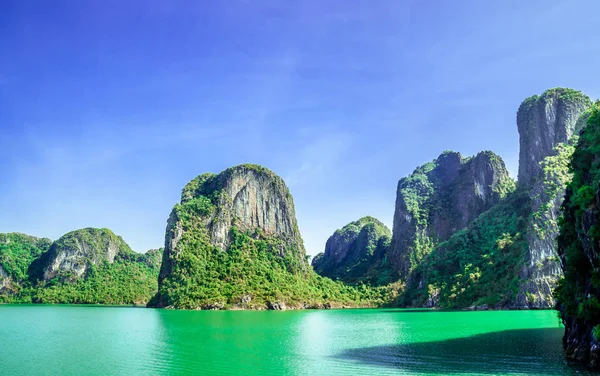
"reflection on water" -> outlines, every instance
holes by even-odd
[[[206,374],[245,375],[294,375],[337,374],[341,375],[422,374],[520,374],[542,375],[576,374],[576,370],[564,365],[561,344],[562,329],[558,325],[554,311],[475,312],[443,312],[424,310],[356,310],[261,312],[176,311],[109,307],[54,306],[0,306],[0,323],[2,375],[55,375],[175,375]]]

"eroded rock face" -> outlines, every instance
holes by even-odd
[[[464,158],[457,152],[445,152],[433,161],[416,169],[413,174],[399,181],[396,202],[393,233],[389,254],[389,258],[402,279],[406,280],[411,270],[439,243],[447,239],[457,231],[465,227],[482,213],[494,205],[508,192],[514,189],[514,183],[510,177],[504,163],[500,157],[491,152],[482,152],[471,158]]]
[[[531,218],[526,235],[528,247],[525,264],[520,276],[523,280],[513,308],[552,308],[555,304],[552,294],[558,279],[563,275],[556,252],[556,238],[558,234],[558,219],[564,195],[564,185],[556,197],[550,199],[544,191],[543,184],[536,184],[531,192],[532,200],[532,211],[540,216]]]
[[[553,295],[553,291],[558,280],[563,274],[557,253],[557,246],[556,241],[559,231],[558,223],[560,215],[560,210],[564,197],[566,187],[572,177],[569,171],[569,162],[574,149],[573,144],[561,143],[553,151],[553,155],[547,156],[540,164],[542,175],[529,190],[532,214],[528,220],[526,232],[527,250],[524,264],[520,276],[522,282],[519,291],[512,308],[552,308],[556,304]]]
[[[557,88],[546,91],[540,96],[536,95],[526,99],[519,108],[517,114],[517,123],[520,139],[519,172],[518,180],[520,185],[531,186],[543,175],[539,164],[545,158],[553,153],[555,147],[560,143],[565,143],[575,134],[584,123],[578,121],[583,113],[591,106],[591,99],[580,92],[571,89]]]
[[[377,280],[381,275],[382,271],[378,264],[387,253],[391,237],[391,231],[380,221],[372,217],[367,216],[351,223],[338,230],[327,240],[324,253],[317,254],[311,263],[317,274],[334,279],[338,279],[348,283],[364,282],[378,285]],[[379,270],[371,270],[374,268]]]
[[[107,229],[103,229],[85,228],[68,233],[63,236],[52,244],[49,251],[40,258],[37,268],[42,270],[42,280],[48,281],[56,277],[66,280],[73,281],[82,277],[89,269],[90,265],[97,265],[102,262],[113,263],[117,255],[121,252],[131,253],[132,252],[125,242],[111,231]]]
[[[527,99],[521,104],[517,114],[517,124],[520,137],[519,186],[529,189],[533,214],[529,221],[527,235],[528,249],[524,266],[520,276],[523,281],[513,307],[518,308],[551,308],[556,304],[551,294],[562,274],[556,248],[556,238],[558,234],[558,220],[566,186],[571,178],[568,168],[569,159],[573,151],[573,136],[578,134],[585,124],[588,116],[585,112],[591,107],[591,100],[581,92],[570,89],[556,88],[547,91],[540,96],[534,96]]]
[[[215,199],[214,203],[217,208],[216,214],[208,224],[211,243],[225,251],[228,247],[230,240],[229,232],[233,224],[241,231],[255,230],[259,229],[266,235],[280,237],[297,244],[301,243],[295,215],[295,211],[292,198],[282,179],[263,167],[255,165],[243,165],[230,168],[217,175],[208,173],[201,175],[187,184],[182,193],[181,205],[189,202],[201,195],[207,197],[213,195]],[[176,234],[168,240],[178,240]]]
[[[159,280],[159,292],[154,306],[165,306],[167,297],[163,294],[160,285],[171,276],[180,256],[185,249],[191,254],[198,245],[189,244],[194,236],[200,237],[222,252],[228,252],[232,239],[232,229],[252,236],[257,239],[271,239],[277,245],[277,252],[280,257],[293,260],[293,264],[303,270],[308,270],[308,264],[302,239],[298,229],[292,196],[282,179],[266,168],[256,165],[240,165],[226,170],[218,174],[204,174],[197,177],[184,187],[180,204],[175,206],[168,220],[165,241],[165,246]],[[194,229],[194,235],[189,231]]]

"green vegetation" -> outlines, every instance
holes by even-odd
[[[541,95],[534,95],[525,99],[522,103],[519,110],[520,111],[532,108],[535,104],[541,100],[547,101],[556,98],[564,101],[575,102],[581,102],[589,106],[592,104],[591,99],[580,91],[568,88],[557,87],[552,89],[547,90]]]
[[[590,328],[594,328],[594,335],[599,334],[597,329],[600,324],[600,273],[597,244],[600,240],[600,227],[599,223],[600,215],[598,197],[598,189],[600,182],[600,103],[596,103],[592,109],[588,120],[588,124],[581,136],[571,162],[573,178],[567,189],[567,194],[562,208],[564,217],[559,221],[560,233],[558,240],[559,254],[563,260],[564,278],[560,281],[555,293],[556,298],[563,320],[572,320]]]
[[[525,255],[527,244],[523,236],[530,211],[530,204],[527,192],[520,190],[509,194],[499,203],[481,215],[466,228],[455,233],[449,240],[442,243],[427,257],[418,266],[412,274],[412,283],[407,288],[404,294],[397,302],[402,305],[423,305],[433,294],[438,299],[437,306],[445,308],[453,308],[487,304],[493,306],[512,300],[519,287],[518,273]],[[428,288],[419,288],[419,284]]]
[[[419,225],[426,225],[429,218],[429,208],[426,204],[428,200],[434,193],[434,184],[430,180],[429,173],[434,170],[437,165],[435,160],[415,169],[411,175],[401,180],[398,188],[399,194],[403,198],[407,210]]]
[[[44,273],[47,269],[61,253],[74,255],[73,260],[78,264],[84,265],[89,264],[97,264],[108,259],[110,252],[123,255],[130,254],[135,254],[123,240],[122,238],[116,235],[110,229],[84,228],[67,233],[53,243],[48,252],[41,255],[41,257],[33,262],[29,270],[29,275],[36,280],[40,280],[44,278]],[[52,278],[57,277],[63,282],[76,280],[77,276],[72,273],[70,269],[57,268],[56,270],[52,270]]]
[[[540,239],[544,239],[548,230],[557,228],[558,224],[553,217],[546,215],[554,208],[557,196],[563,194],[567,185],[572,180],[572,174],[569,168],[571,158],[575,149],[575,145],[578,140],[578,136],[573,136],[568,143],[559,143],[554,149],[553,155],[546,157],[540,164],[542,172],[543,191],[531,198],[541,202],[532,214],[533,221],[532,222],[533,227]]]
[[[183,190],[181,203],[174,206],[167,230],[167,237],[177,238],[175,250],[163,264],[164,278],[160,281],[158,294],[148,305],[190,309],[261,309],[283,305],[292,308],[343,306],[370,306],[382,304],[395,295],[394,287],[374,288],[361,284],[353,287],[319,276],[309,267],[299,233],[296,228],[297,239],[292,239],[295,235],[286,235],[285,239],[277,235],[264,233],[260,228],[242,232],[236,224],[239,218],[233,218],[227,249],[222,249],[211,242],[211,229],[222,224],[222,216],[231,202],[224,189],[232,174],[257,174],[254,178],[267,185],[274,184],[277,192],[289,197],[289,192],[283,181],[268,170],[256,165],[243,165],[228,169],[218,175],[204,174],[193,180]],[[377,247],[367,241],[367,252],[374,253]],[[379,235],[379,229],[368,233],[367,240]],[[293,216],[293,202],[288,202],[288,208]]]
[[[587,105],[591,105],[592,103],[591,99],[580,91],[568,88],[556,87],[558,88],[547,89],[542,95],[542,97],[557,97],[562,100],[573,102],[577,102],[581,101],[586,103]]]
[[[163,250],[151,250],[144,254],[134,253],[125,242],[108,229],[96,229],[88,228],[68,233],[53,243],[48,239],[41,239],[21,234],[0,234],[0,264],[10,280],[6,288],[0,288],[0,302],[21,303],[77,303],[100,304],[144,304],[156,293],[158,275]],[[79,252],[76,261],[87,266],[86,271],[80,278],[72,270],[60,269],[55,272],[50,280],[44,280],[44,273],[59,253]],[[108,247],[115,247],[117,252],[112,263],[105,258]]]
[[[558,228],[554,216],[547,214],[552,210],[558,196],[561,195],[572,176],[569,170],[569,162],[577,141],[577,135],[568,143],[561,143],[556,146],[552,155],[545,158],[540,164],[543,173],[542,186],[537,186],[531,191],[526,187],[521,187],[516,191],[514,181],[507,179],[497,186],[497,192],[502,198],[500,202],[482,214],[466,228],[454,233],[447,241],[437,244],[426,244],[420,248],[431,248],[430,254],[417,263],[406,290],[396,303],[400,305],[424,305],[434,299],[436,306],[448,308],[458,308],[483,305],[503,307],[514,302],[522,282],[520,275],[527,256],[528,240],[534,231],[542,240],[546,235],[546,231]],[[536,298],[534,294],[527,294],[528,301],[534,303]],[[545,264],[538,262],[537,266],[540,270]],[[548,258],[547,262],[552,262],[553,258]]]
[[[401,273],[401,277],[406,277],[433,248],[438,240],[430,238],[426,230],[431,221],[430,214],[438,210],[443,210],[450,192],[443,192],[437,195],[439,182],[435,174],[439,159],[456,153],[447,150],[437,159],[427,163],[415,169],[411,175],[400,180],[398,187],[397,200],[401,199],[411,219],[407,225],[411,228],[401,236],[406,236],[406,249],[398,256],[402,258],[405,270]]]
[[[561,143],[556,146],[554,150],[554,155],[547,157],[540,163],[543,173],[543,178],[545,194],[548,198],[549,201],[553,201],[559,193],[562,193],[566,185],[572,180],[572,175],[569,169],[569,164],[575,149],[575,145],[578,140],[578,136],[574,136],[569,143]],[[548,211],[548,206],[542,206],[539,211]]]
[[[166,306],[187,309],[210,308],[262,308],[275,303],[283,303],[291,307],[320,307],[330,305],[337,306],[365,306],[384,303],[381,291],[362,285],[355,288],[319,276],[311,270],[304,270],[292,256],[280,256],[281,249],[286,246],[283,240],[263,237],[258,231],[251,234],[239,232],[234,226],[231,232],[231,245],[227,251],[223,251],[211,245],[204,228],[191,225],[181,241],[182,252],[177,256],[172,274],[162,282],[159,294],[167,299]]]
[[[84,278],[68,283],[61,282],[59,276],[30,290],[31,301],[38,303],[98,304],[125,305],[145,305],[156,292],[161,252],[156,250],[147,252],[150,254],[118,254],[113,263],[104,261],[97,265],[91,265]],[[29,294],[22,294],[18,299],[25,300],[29,299]]]
[[[385,225],[375,218],[368,216],[350,223],[337,231],[329,238],[326,247],[327,254],[321,253],[315,256],[312,263],[315,270],[319,275],[342,281],[350,285],[364,284],[380,286],[389,284],[397,279],[387,259],[387,251],[389,247],[391,238],[391,232]],[[340,261],[339,256],[343,255]]]
[[[435,160],[417,168],[411,175],[400,180],[398,187],[398,201],[400,205],[400,223],[402,227],[399,234],[402,239],[395,239],[396,244],[393,251],[400,260],[401,277],[405,278],[443,241],[448,239],[454,231],[467,225],[466,218],[473,219],[480,213],[515,190],[516,184],[510,177],[501,158],[490,151],[484,151],[473,157],[463,158],[458,152],[446,151]],[[402,202],[411,218],[404,220],[402,217]],[[479,183],[483,174],[488,183]],[[486,190],[490,187],[483,184],[490,184],[492,192],[491,196]],[[482,196],[486,199],[479,200]]]
[[[479,154],[483,154],[487,155],[490,162],[494,171],[500,171],[505,172],[501,177],[493,188],[493,192],[497,194],[500,199],[504,199],[508,195],[512,193],[516,190],[516,181],[511,178],[508,173],[504,162],[501,157],[494,153],[490,151],[484,151]]]
[[[6,302],[12,300],[13,296],[20,293],[23,285],[28,283],[28,268],[33,261],[50,248],[51,243],[50,239],[32,237],[24,234],[14,233],[0,234],[0,286],[5,279],[6,285],[4,288],[0,288],[0,302]],[[6,273],[6,277],[2,276]]]

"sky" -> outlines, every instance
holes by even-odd
[[[166,221],[185,184],[201,173],[221,171],[239,163],[259,163],[284,178],[294,198],[299,225],[309,255],[323,251],[327,238],[338,228],[369,214],[392,226],[397,181],[420,165],[436,158],[443,150],[456,150],[467,156],[488,149],[502,156],[514,178],[518,168],[517,108],[524,98],[558,86],[575,88],[595,99],[600,98],[600,29],[597,24],[600,2],[595,0],[469,1],[330,0],[132,1],[64,1],[7,0],[0,3],[0,232],[19,232],[56,239],[66,232],[85,227],[109,227],[139,252],[163,246]]]

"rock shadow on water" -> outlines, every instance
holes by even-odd
[[[421,374],[425,373],[438,374],[474,374],[497,375],[516,374],[539,375],[578,375],[593,374],[583,369],[567,365],[563,358],[562,339],[564,328],[545,328],[543,329],[534,329],[512,330],[480,334],[468,337],[429,342],[411,343],[350,349],[334,356],[339,359],[354,361],[370,365],[394,369],[402,373]]]

